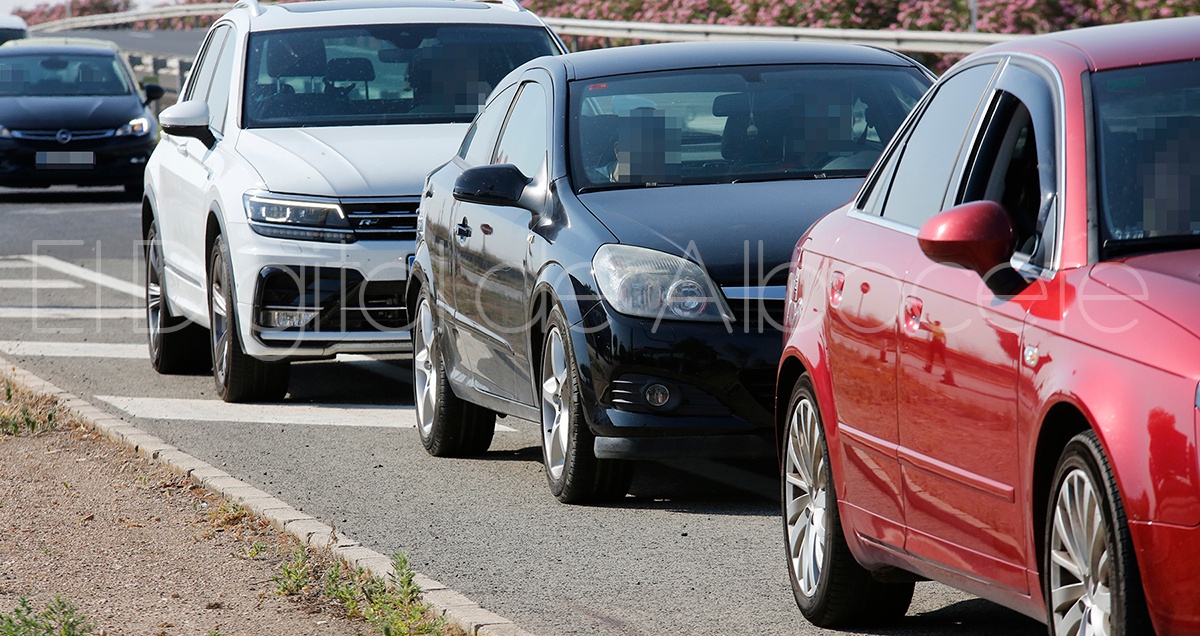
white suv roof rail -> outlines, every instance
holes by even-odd
[[[253,16],[257,16],[262,15],[264,11],[258,0],[240,0],[234,5],[234,9],[246,9],[250,11]]]
[[[479,2],[487,4],[493,4],[502,5],[508,8],[520,11],[525,10],[518,0],[471,0],[469,1]]]

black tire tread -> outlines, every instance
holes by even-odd
[[[231,344],[230,358],[226,384],[222,385],[214,372],[214,382],[218,396],[224,401],[232,403],[277,402],[285,398],[290,378],[290,363],[286,361],[262,361],[244,352],[236,315],[236,301],[233,294],[227,250],[222,238],[219,234],[214,241],[210,262],[210,276],[216,276],[219,267],[224,284],[223,288],[227,298],[228,316]],[[213,336],[210,331],[210,350],[215,359]]]
[[[160,341],[157,351],[153,348],[152,343],[148,342],[151,363],[156,372],[163,375],[188,374],[210,370],[212,362],[207,330],[187,319],[171,315],[165,287],[160,279],[161,300]],[[157,222],[152,222],[146,238],[145,287],[148,291],[151,265],[150,260],[150,245],[158,240]]]
[[[433,345],[436,355],[436,363],[438,367],[434,419],[429,436],[421,435],[422,445],[430,455],[437,457],[465,457],[482,455],[488,450],[494,437],[496,413],[461,398],[455,394],[449,380],[441,348]],[[426,290],[422,289],[418,303],[427,302],[433,306]]]

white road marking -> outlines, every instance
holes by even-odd
[[[345,405],[280,403],[268,404],[231,404],[216,400],[96,396],[96,398],[112,405],[134,417],[173,420],[213,421],[247,423],[396,428],[415,428],[415,411],[411,408],[405,408],[392,405]]]
[[[156,419],[271,424],[392,428],[416,428],[415,411],[412,407],[389,405],[303,404],[287,403],[261,404],[231,404],[216,400],[96,396],[100,400],[112,405],[133,417]],[[497,424],[496,431],[516,432],[511,428]]]
[[[0,269],[27,269],[32,267],[32,264],[23,259],[18,260],[11,258],[6,258],[4,259],[0,259]]]
[[[0,308],[0,319],[66,320],[132,319],[143,319],[145,315],[145,310],[136,308],[88,307],[17,307],[8,306]]]
[[[62,273],[120,292],[144,299],[144,290],[142,286],[105,274],[98,272],[46,255],[29,255],[22,257],[36,266],[42,267]]]
[[[84,286],[76,282],[64,279],[0,279],[0,289],[79,289]]]
[[[148,359],[148,352],[146,344],[119,344],[76,342],[40,342],[0,341],[0,351],[11,355],[53,357],[82,357],[136,359]]]

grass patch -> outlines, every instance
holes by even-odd
[[[0,402],[0,435],[16,436],[21,435],[35,435],[61,427],[78,425],[78,421],[72,413],[61,406],[57,398],[35,393],[26,389],[8,378],[3,378],[3,388],[0,393],[4,400]]]
[[[71,604],[57,595],[40,613],[36,612],[27,598],[22,597],[13,612],[7,615],[0,616],[0,636],[84,636],[93,632],[96,625],[87,619]]]
[[[306,597],[311,601],[323,600],[337,608],[348,617],[364,620],[378,633],[389,636],[440,635],[457,634],[462,632],[447,625],[444,617],[434,615],[431,606],[420,599],[420,588],[414,581],[415,573],[411,570],[407,555],[398,552],[392,556],[393,571],[386,579],[374,576],[362,568],[351,568],[339,561],[325,556],[310,559],[307,551],[298,547],[289,559],[280,565],[281,574],[275,577],[277,594]]]

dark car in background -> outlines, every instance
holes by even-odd
[[[552,493],[563,502],[590,502],[625,495],[634,458],[773,455],[771,440],[775,369],[782,345],[780,329],[788,258],[796,235],[854,194],[882,149],[932,81],[928,72],[907,57],[869,47],[786,43],[680,43],[618,48],[533,60],[501,81],[471,127],[457,156],[430,174],[421,203],[416,264],[409,284],[418,429],[426,450],[437,456],[476,454],[489,448],[497,413],[539,421],[546,474]]]
[[[53,185],[103,186],[122,185],[130,192],[141,192],[145,163],[159,139],[158,123],[147,105],[162,96],[164,90],[155,84],[139,85],[123,56],[110,42],[77,38],[14,39],[0,46],[0,187],[45,187]]]

